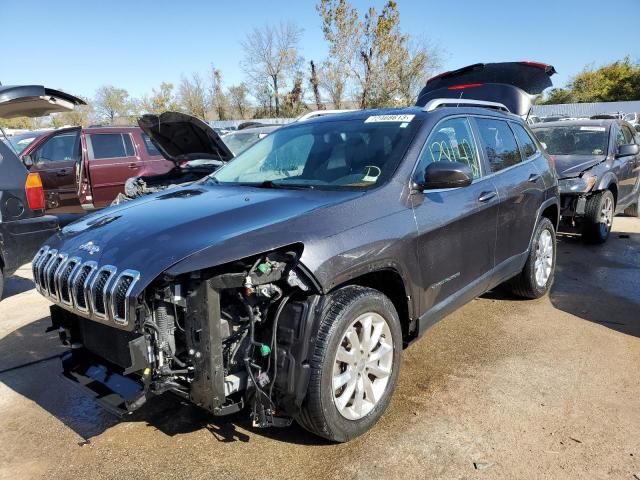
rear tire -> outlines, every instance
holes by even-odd
[[[523,269],[519,274],[508,282],[508,286],[512,292],[516,295],[524,298],[533,299],[539,298],[547,294],[550,289],[554,279],[556,256],[556,237],[554,225],[548,218],[542,217],[538,223],[535,230],[527,260]]]
[[[317,435],[336,442],[345,442],[361,435],[371,428],[381,417],[388,405],[398,378],[402,345],[402,331],[398,315],[392,302],[379,291],[359,286],[347,286],[333,293],[323,311],[313,355],[310,362],[311,372],[307,394],[296,420],[303,428]]]
[[[602,244],[608,239],[612,226],[615,209],[615,201],[612,192],[608,190],[604,190],[593,195],[587,199],[583,220],[582,235],[584,240],[589,243],[596,244]]]

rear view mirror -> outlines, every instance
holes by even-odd
[[[616,155],[616,157],[620,157],[636,155],[640,152],[640,146],[636,144],[625,144],[627,145],[623,145],[619,146]]]
[[[32,155],[25,155],[22,159],[24,164],[27,168],[31,168],[34,164],[34,162],[31,156]]]
[[[424,180],[417,186],[422,190],[446,188],[456,188],[468,186],[472,183],[473,175],[470,168],[465,164],[457,162],[440,161],[429,164],[425,169]]]

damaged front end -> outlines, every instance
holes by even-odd
[[[132,317],[126,330],[117,323],[110,325],[108,318],[100,322],[63,304],[51,307],[52,327],[57,329],[63,342],[72,348],[63,357],[64,376],[88,391],[103,405],[112,411],[122,414],[138,409],[152,396],[170,392],[217,415],[234,413],[249,405],[255,426],[288,425],[303,401],[310,373],[307,361],[314,344],[314,330],[322,300],[313,279],[298,262],[301,247],[276,251],[221,266],[176,277],[162,275],[149,285],[131,307]],[[110,287],[108,282],[100,286],[106,293]],[[82,281],[91,285],[91,278]]]

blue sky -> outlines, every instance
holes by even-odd
[[[243,77],[239,62],[243,54],[240,42],[252,27],[282,20],[292,20],[304,29],[301,47],[305,59],[321,60],[327,51],[314,1],[252,0],[220,1],[113,0],[109,2],[63,1],[0,0],[2,15],[0,40],[3,56],[0,80],[3,84],[37,83],[91,97],[99,86],[109,84],[125,88],[135,97],[147,93],[162,81],[178,83],[182,74],[205,73],[211,64],[221,69],[227,86],[241,81]],[[539,0],[526,2],[515,0],[465,0],[439,1],[398,0],[403,31],[424,38],[444,50],[443,69],[450,69],[481,61],[535,60],[554,64],[559,73],[553,80],[559,87],[587,64],[600,64],[629,55],[635,60],[640,60],[640,0],[618,0],[610,4],[597,0]],[[376,0],[351,0],[363,12],[370,4],[380,9],[384,2]]]

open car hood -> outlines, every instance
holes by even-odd
[[[513,113],[523,116],[528,114],[534,97],[553,85],[550,77],[557,72],[553,66],[535,62],[502,62],[500,63],[479,63],[467,66],[456,70],[443,73],[429,79],[419,95],[416,106],[424,106],[430,100],[437,98],[457,98],[490,101],[502,103]]]
[[[10,118],[22,116],[31,117],[37,117],[44,116],[54,113],[74,110],[76,106],[86,104],[84,100],[66,93],[39,85],[0,86],[0,118]]]
[[[233,154],[215,131],[203,121],[193,116],[178,112],[165,112],[159,115],[151,114],[144,115],[138,119],[138,123],[141,128],[150,138],[153,143],[164,156],[178,165],[190,160],[201,159],[213,159],[225,162],[233,158]]]

